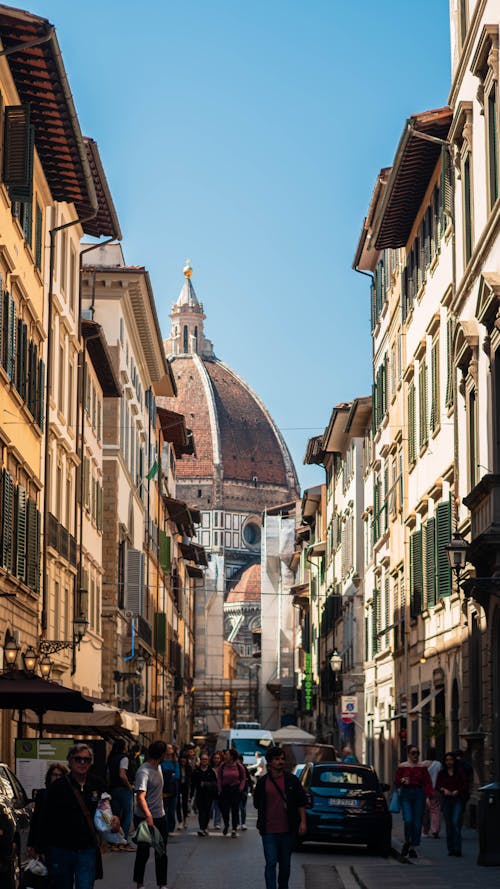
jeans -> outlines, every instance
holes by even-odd
[[[220,827],[221,817],[221,812],[218,800],[217,799],[213,801],[212,808],[213,824],[214,828]]]
[[[463,809],[463,800],[459,797],[442,796],[442,810],[446,826],[447,844],[448,852],[456,854],[461,852],[461,829]]]
[[[290,873],[291,854],[293,848],[294,838],[292,834],[288,833],[267,833],[262,835],[262,840],[265,859],[265,877],[266,889],[288,889],[288,884]],[[278,866],[278,879],[276,882],[276,869]]]
[[[177,793],[170,797],[164,797],[163,801],[168,828],[168,833],[174,833],[176,826]]]
[[[404,823],[405,835],[405,841],[412,847],[418,846],[420,842],[423,817],[425,805],[425,794],[423,788],[412,786],[406,786],[400,788],[400,796],[401,810]]]
[[[248,791],[244,790],[241,794],[239,806],[239,815],[240,823],[242,826],[246,824],[247,802],[248,798]]]
[[[166,816],[153,819],[154,825],[159,831],[162,836],[165,843],[165,853],[161,856],[155,855],[155,862],[156,882],[159,887],[167,885],[167,878],[168,858],[166,850],[168,837],[167,822]],[[151,846],[146,843],[138,843],[133,874],[133,881],[138,884],[144,885],[144,878],[145,868],[149,857]],[[134,823],[136,827],[144,819],[134,815]]]
[[[230,786],[222,786],[222,790],[219,801],[221,811],[224,824],[224,829],[227,830],[229,825],[229,816],[231,812],[232,831],[237,829],[239,822],[239,811],[240,793],[238,785]]]
[[[186,784],[180,784],[179,791],[177,798],[177,820],[180,825],[187,820],[188,814],[188,808],[189,786]]]
[[[53,881],[54,889],[73,889],[74,884],[76,889],[93,889],[95,880],[96,848],[90,847],[83,850],[74,851],[52,846],[47,855],[49,873]]]
[[[128,842],[128,839],[132,818],[133,791],[123,786],[121,787],[115,787],[111,789],[111,806],[113,814],[119,817],[125,838]]]

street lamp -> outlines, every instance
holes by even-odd
[[[338,652],[336,648],[330,657],[329,661],[332,671],[336,674],[340,673],[342,670],[343,663],[341,655]]]
[[[83,613],[73,618],[73,636],[72,640],[40,640],[39,645],[39,650],[43,660],[49,655],[53,654],[66,649],[72,649],[72,659],[71,676],[76,672],[76,650],[79,650],[81,642],[86,633],[88,625],[88,620]],[[47,660],[43,668],[47,669]],[[41,675],[49,675],[44,673]]]
[[[4,648],[4,657],[7,664],[8,669],[14,669],[17,659],[20,647],[16,641],[12,636],[5,645]]]
[[[451,541],[445,547],[449,563],[451,569],[455,574],[458,587],[459,586],[462,572],[463,572],[467,563],[467,559],[468,545],[466,540],[457,532],[455,532]]]
[[[25,671],[31,674],[34,673],[38,656],[31,644],[22,655],[24,667]]]
[[[52,667],[52,662],[48,655],[45,655],[40,659],[39,664],[40,672],[43,678],[48,679],[50,675]]]

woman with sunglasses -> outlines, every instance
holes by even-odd
[[[96,809],[102,793],[106,790],[103,780],[89,773],[93,760],[93,750],[84,742],[71,747],[68,752],[69,774],[63,776],[49,785],[35,841],[35,847],[38,854],[44,855],[54,889],[73,889],[75,882],[79,889],[93,889],[95,879],[100,876],[100,853],[98,856],[98,841],[93,822]]]
[[[404,823],[405,839],[402,849],[402,855],[412,858],[417,858],[417,853],[415,847],[420,845],[421,831],[426,799],[431,797],[433,790],[431,778],[427,769],[420,760],[420,751],[412,744],[408,751],[408,759],[399,765],[395,775],[394,784],[400,795],[401,810]]]

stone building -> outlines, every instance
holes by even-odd
[[[204,583],[198,591],[196,603],[196,631],[195,700],[200,734],[220,730],[222,720],[224,608],[230,584],[234,576],[260,561],[263,511],[274,505],[295,500],[298,486],[295,470],[288,450],[279,431],[259,398],[235,372],[215,356],[212,344],[205,336],[203,304],[198,300],[191,280],[192,270],[187,263],[184,283],[171,314],[171,335],[165,342],[165,351],[171,362],[178,393],[175,403],[166,399],[164,404],[183,413],[196,441],[196,453],[183,459],[177,472],[178,496],[200,511],[202,519],[197,541],[208,551],[209,560]],[[240,660],[233,688],[247,689],[253,661],[250,655]],[[248,635],[249,621],[242,621],[238,632]],[[233,640],[236,645],[240,644],[237,632]]]

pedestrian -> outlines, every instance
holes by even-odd
[[[136,805],[134,811],[134,824],[137,829],[144,819],[151,830],[154,826],[158,830],[164,843],[164,847],[161,851],[155,845],[155,865],[156,879],[159,889],[167,889],[167,879],[168,859],[166,850],[168,837],[168,830],[163,799],[163,777],[161,763],[165,755],[167,746],[163,741],[158,740],[151,743],[147,752],[147,758],[137,771],[135,782],[136,798]],[[139,889],[144,886],[144,877],[145,869],[149,856],[151,844],[143,842],[138,842],[133,875],[133,879]]]
[[[255,772],[256,780],[266,774],[267,768],[266,762],[261,752],[257,751],[255,753],[256,763]]]
[[[209,836],[208,827],[212,805],[213,801],[217,794],[217,776],[211,765],[208,753],[205,752],[200,755],[200,764],[193,771],[191,785],[191,792],[194,799],[198,814],[199,827],[198,836],[203,837]]]
[[[444,766],[437,776],[436,788],[442,798],[442,810],[446,826],[448,855],[460,857],[462,853],[461,844],[461,829],[463,812],[467,797],[468,787],[465,772],[458,766],[455,753],[447,752],[444,758]]]
[[[244,759],[242,754],[239,754],[239,761],[245,773],[246,778],[245,785],[241,794],[239,808],[239,818],[241,830],[246,831],[247,830],[246,823],[247,805],[248,795],[253,786],[251,777],[248,769],[244,763]]]
[[[164,782],[164,788],[163,793],[165,812],[167,820],[168,832],[172,834],[175,832],[176,822],[177,798],[179,786],[180,772],[176,752],[173,744],[167,744],[165,757],[161,764]]]
[[[187,757],[185,753],[181,753],[179,760],[179,785],[177,799],[177,812],[178,830],[186,829],[188,825],[188,820],[189,801],[191,793],[192,768],[188,761]]]
[[[211,817],[213,818],[213,828],[218,832],[221,828],[221,823],[222,817],[218,797],[217,795],[213,801],[211,813]],[[211,764],[216,776],[219,767],[222,761],[222,756],[219,751],[215,751],[211,758]]]
[[[428,770],[433,787],[433,792],[430,800],[427,800],[423,818],[423,828],[422,832],[425,837],[431,834],[433,838],[438,839],[440,834],[441,816],[441,796],[439,792],[436,788],[437,775],[442,768],[442,764],[436,757],[436,748],[429,748],[427,752],[427,759],[422,763]]]
[[[68,774],[68,770],[65,764],[54,762],[48,768],[45,777],[45,787],[38,790],[35,797],[33,810],[30,821],[30,827],[28,835],[27,848],[28,854],[30,858],[36,858],[36,853],[35,849],[36,843],[36,838],[40,829],[40,821],[45,804],[47,793],[47,789],[52,783]]]
[[[45,800],[38,824],[34,844],[37,855],[44,855],[54,889],[73,889],[73,883],[79,889],[93,889],[95,879],[102,878],[102,862],[97,834],[94,825],[94,817],[101,795],[105,790],[104,782],[89,772],[93,761],[93,750],[84,742],[71,746],[68,752],[68,772],[47,786]]]
[[[238,752],[234,749],[226,749],[224,753],[224,759],[217,771],[217,780],[220,806],[224,825],[223,834],[227,835],[229,827],[229,817],[231,813],[231,838],[236,838],[239,821],[239,809],[240,797],[246,782],[246,775],[239,761]]]
[[[133,785],[130,780],[129,774],[130,760],[128,754],[126,740],[118,739],[113,744],[107,763],[106,773],[108,785],[111,796],[111,805],[112,813],[119,818],[124,837],[128,841],[129,834],[132,821],[133,795]]]
[[[258,812],[257,826],[262,838],[265,861],[265,877],[266,889],[288,889],[291,861],[291,855],[297,835],[303,835],[306,831],[306,796],[301,784],[296,776],[285,771],[285,756],[280,747],[270,747],[266,753],[267,774],[258,779],[254,792],[254,804]],[[278,881],[276,881],[276,871],[278,867]]]
[[[396,771],[394,782],[395,786],[400,792],[400,800],[405,832],[405,841],[402,848],[402,854],[411,858],[417,858],[416,846],[420,844],[423,816],[426,800],[432,796],[432,783],[428,770],[419,759],[420,753],[417,747],[411,745],[408,752],[408,759],[400,764]]]
[[[357,764],[358,761],[353,752],[351,747],[346,745],[342,750],[342,762],[349,764]]]

